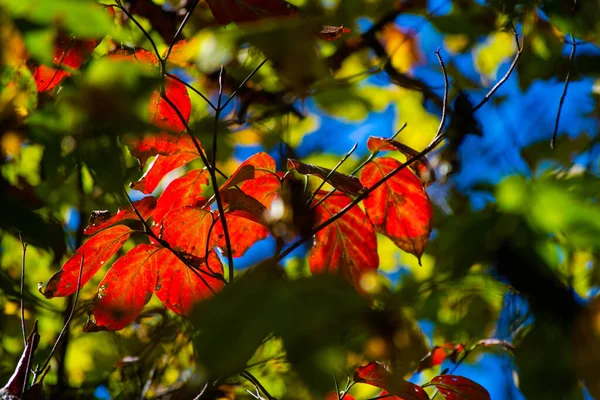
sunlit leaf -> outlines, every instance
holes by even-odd
[[[185,264],[172,253],[168,250],[163,248],[157,255],[158,259],[158,280],[155,288],[155,292],[158,298],[171,310],[180,315],[188,315],[196,303],[210,297],[215,293],[221,290],[223,286],[223,281],[216,278],[210,275],[217,274],[222,275],[223,271],[222,262],[213,250],[208,257],[208,263],[204,262],[198,265],[195,270]]]
[[[423,252],[431,231],[431,222],[433,211],[430,201],[419,180],[411,171],[405,168],[401,170],[381,186],[375,190],[363,201],[366,211],[375,227],[376,231],[388,236],[401,249],[420,258]],[[398,160],[386,157],[381,157],[369,162],[362,170],[360,180],[367,187],[371,187],[402,164]]]
[[[185,165],[189,162],[199,157],[198,153],[194,152],[181,152],[168,156],[158,155],[141,179],[135,182],[130,185],[131,188],[142,192],[148,194],[152,193],[156,188],[165,175],[174,170]]]
[[[441,375],[432,379],[431,383],[437,387],[437,388],[446,400],[492,400],[488,392],[484,387],[469,379],[464,377],[453,375]]]
[[[90,317],[84,328],[85,333],[103,330],[119,330],[133,322],[150,299],[157,283],[158,255],[162,248],[158,245],[140,244],[116,261],[100,283],[93,308],[90,312]]]
[[[419,152],[393,139],[370,136],[367,142],[367,146],[370,152],[396,150],[407,156],[407,161],[413,158],[417,158],[414,162],[409,165],[409,168],[414,171],[421,181],[424,187],[427,187],[435,181],[435,173],[433,168],[425,156],[418,157]]]
[[[423,56],[420,53],[418,44],[416,40],[416,34],[409,32],[404,32],[395,24],[387,24],[382,31],[382,35],[385,45],[386,52],[391,58],[391,62],[395,69],[403,73],[407,72],[422,61]]]
[[[327,183],[339,190],[351,196],[356,196],[362,192],[365,189],[358,178],[348,175],[340,173],[336,171],[332,173],[332,170],[315,165],[302,163],[301,161],[290,159],[288,159],[287,166],[289,170],[295,170],[304,175],[314,175],[324,180],[327,178]]]
[[[213,225],[214,217],[212,212],[192,206],[177,208],[166,214],[162,222],[160,238],[168,242],[175,250],[200,258],[206,257],[206,251],[212,248],[211,243],[212,241],[210,233]]]
[[[395,400],[429,400],[427,393],[419,386],[404,380],[400,377],[394,376],[387,368],[384,364],[377,362],[371,362],[368,364],[357,368],[354,374],[354,381],[364,383],[384,389],[384,391],[393,395],[385,397]]]
[[[419,361],[419,364],[417,368],[417,372],[439,365],[447,358],[451,358],[452,362],[456,363],[458,355],[462,353],[465,349],[465,345],[461,344],[447,343],[440,346],[434,346],[431,350],[423,359]]]
[[[116,214],[112,214],[106,210],[101,210],[93,211],[90,217],[88,226],[84,230],[84,235],[91,235],[101,230],[127,220],[140,220],[131,205],[128,206],[120,207]],[[155,198],[151,196],[147,196],[140,200],[133,202],[133,204],[144,220],[148,219],[152,213],[157,203]]]
[[[63,266],[58,272],[54,274],[48,282],[43,292],[44,296],[47,298],[68,296],[76,292],[81,262],[83,256],[83,264],[81,276],[81,286],[85,285],[108,260],[114,255],[133,232],[129,227],[121,225],[116,225],[97,234],[84,243],[68,261]]]
[[[240,216],[233,215],[225,213],[229,235],[231,241],[233,257],[240,257],[244,255],[247,250],[259,241],[267,238],[269,234],[269,229],[263,225],[250,219]],[[220,217],[216,223],[214,229],[214,233],[218,239],[218,247],[224,252],[226,252],[226,244],[224,232]]]
[[[266,153],[260,152],[249,158],[240,165],[229,178],[219,189],[222,190],[232,187],[248,180],[276,174],[276,164],[272,157]]]
[[[177,133],[185,132],[185,126],[189,121],[191,110],[191,103],[186,86],[182,83],[170,77],[166,77],[165,80],[164,94],[165,98],[161,97],[160,93],[154,92],[149,106],[150,114],[150,122],[162,129]]]
[[[315,236],[315,242],[308,256],[309,265],[313,274],[328,273],[340,273],[360,288],[362,275],[369,271],[375,271],[380,263],[377,252],[377,242],[374,227],[360,207],[355,206],[335,221],[320,231]],[[351,203],[352,199],[342,193],[336,192],[318,205],[315,209],[316,218],[315,222],[316,226],[331,218]],[[328,192],[321,191],[314,197],[314,204],[321,200]]]
[[[175,179],[168,185],[159,198],[156,203],[156,207],[152,214],[155,223],[160,224],[166,214],[171,210],[185,206],[190,206],[195,204],[202,196],[203,186],[209,185],[209,172],[205,169],[196,169],[189,172],[179,178]]]

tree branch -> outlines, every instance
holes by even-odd
[[[559,123],[563,105],[565,100],[569,85],[570,81],[570,76],[572,67],[572,63],[575,55],[576,49],[576,44],[573,33],[570,35],[571,43],[571,51],[568,62],[568,69],[562,94],[560,98],[559,105],[556,117],[554,129],[552,138],[550,142],[550,148],[554,150],[555,146],[556,139],[559,127]]]

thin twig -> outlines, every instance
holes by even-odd
[[[306,205],[310,205],[316,195],[327,182],[331,177],[337,170],[354,152],[357,148],[357,144],[356,142],[353,146],[336,165],[326,176],[321,183],[313,193],[306,203]]]
[[[22,247],[21,277],[20,282],[20,304],[21,322],[21,326],[24,343],[25,347],[27,344],[27,335],[25,323],[24,300],[24,292],[25,270],[26,251],[28,245],[24,241],[22,237],[21,233],[19,233],[19,237]]]
[[[276,400],[265,388],[256,377],[246,370],[244,370],[239,374],[253,384],[262,391],[267,398],[269,400]]]
[[[443,60],[440,54],[440,49],[438,48],[435,52],[443,74],[444,80],[444,91],[443,104],[447,104],[448,100],[448,96],[449,86],[448,78]],[[432,143],[436,141],[437,137],[442,131],[445,124],[446,118],[446,107],[442,107],[442,113],[439,126],[436,135],[432,141]]]
[[[190,17],[197,5],[199,1],[200,0],[195,0],[194,2],[186,14],[183,20],[175,34],[164,58],[165,62],[168,59],[171,53],[173,47],[178,37],[183,29],[187,23]]]
[[[477,105],[473,107],[472,111],[474,112],[481,108],[484,104],[488,102],[493,95],[508,79],[512,73],[516,66],[521,56],[523,51],[523,47],[519,41],[519,36],[517,30],[513,25],[513,32],[517,48],[517,52],[507,72],[485,96]]]
[[[167,76],[183,84],[189,89],[191,90],[202,98],[212,109],[216,111],[217,108],[215,107],[209,99],[198,90],[191,85],[180,78],[177,75],[173,74],[167,72],[166,75]]]
[[[306,235],[295,242],[280,254],[276,261],[279,262],[306,241],[313,237],[317,233],[340,218],[346,213],[360,202],[366,198],[374,191],[384,184],[402,170],[429,153],[443,141],[447,134],[442,132],[443,125],[441,123],[434,137],[438,139],[434,141],[422,151],[413,157],[397,167],[380,180],[357,197],[349,204],[327,220],[320,224],[311,231],[309,235]],[[447,75],[440,53],[436,52],[444,75]],[[442,114],[445,115],[445,109],[447,109],[447,101],[444,101]]]
[[[229,97],[225,102],[221,108],[223,109],[227,107],[227,106],[233,99],[237,94],[240,89],[245,86],[245,85],[258,71],[268,60],[269,59],[264,59],[244,80],[238,87]]]
[[[72,307],[69,315],[56,341],[53,346],[49,355],[42,367],[37,370],[41,370],[39,371],[44,371],[48,365],[62,338],[67,331],[70,323],[73,317],[79,296],[81,287],[82,273],[84,262],[84,256],[82,253],[81,259],[78,276],[77,287]]]
[[[558,131],[559,127],[559,123],[562,111],[562,108],[565,100],[569,85],[570,81],[570,77],[573,59],[575,55],[577,45],[574,39],[574,35],[570,33],[571,43],[571,51],[568,62],[568,68],[563,91],[559,101],[559,105],[556,117],[554,129],[552,138],[550,142],[550,147],[553,151],[555,148],[555,144]]]
[[[141,30],[143,34],[151,44],[158,60],[161,60],[160,54],[157,46],[155,42],[150,35],[130,12],[126,8],[122,3],[121,0],[116,0],[116,6],[123,11],[124,14]]]
[[[199,394],[195,397],[194,398],[193,400],[199,400],[203,395],[208,387],[208,383],[205,383]]]

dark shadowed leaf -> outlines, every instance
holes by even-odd
[[[469,379],[461,376],[451,375],[441,375],[432,379],[431,383],[437,387],[437,388],[446,400],[492,400],[488,392],[484,387]]]
[[[351,30],[342,26],[338,26],[324,25],[320,31],[317,36],[323,40],[329,41],[333,41],[341,39],[343,34],[351,33]]]
[[[288,170],[295,170],[304,175],[313,175],[325,180],[327,177],[327,183],[339,190],[351,196],[356,196],[362,192],[365,189],[358,178],[337,172],[333,172],[329,169],[310,164],[305,164],[297,160],[288,159],[287,166]]]
[[[67,262],[63,266],[58,272],[54,274],[48,282],[43,292],[44,296],[47,298],[68,296],[76,292],[81,262],[83,257],[83,264],[81,278],[81,286],[85,285],[108,260],[114,255],[133,232],[128,226],[118,225],[107,229],[97,234],[85,242]]]
[[[232,22],[241,23],[255,21],[263,18],[287,16],[296,14],[296,9],[284,0],[206,0],[215,18],[219,24],[226,25]]]

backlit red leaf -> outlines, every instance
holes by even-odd
[[[299,174],[317,176],[323,180],[327,179],[327,183],[341,191],[352,196],[358,196],[364,189],[364,188],[359,179],[353,176],[343,174],[336,171],[332,173],[332,170],[311,164],[306,164],[296,160],[288,159],[287,166],[288,170],[297,170]]]
[[[54,56],[53,63],[57,68],[41,65],[34,69],[33,74],[39,92],[49,91],[58,85],[68,76],[70,76],[70,72],[60,68],[67,67],[73,69],[78,69],[94,50],[98,43],[98,40],[79,40],[64,36],[59,36],[55,43]]]
[[[407,160],[418,157],[415,161],[408,166],[414,171],[421,181],[424,187],[427,187],[436,180],[435,173],[433,168],[425,156],[417,157],[419,156],[419,152],[393,139],[378,137],[368,137],[367,146],[370,152],[383,151],[399,151],[407,157]]]
[[[287,16],[296,14],[296,9],[284,0],[206,0],[215,18],[219,24],[226,25],[232,22],[240,23],[254,21],[264,18],[273,17]]]
[[[128,144],[130,152],[139,162],[140,168],[143,168],[149,158],[157,155],[168,156],[183,153],[193,153],[198,154],[197,150],[192,139],[186,134],[179,135],[163,132],[156,134],[149,134],[140,139],[137,139]]]
[[[158,254],[162,247],[157,245],[145,244],[140,244],[116,261],[103,279],[99,285],[94,307],[90,312],[90,317],[84,328],[85,333],[103,330],[119,330],[133,322],[150,299],[157,283]]]
[[[223,202],[225,212],[229,214],[246,218],[259,223],[263,223],[265,215],[267,211],[266,207],[263,204],[253,197],[246,194],[238,188],[231,188],[220,192],[221,198]]]
[[[269,234],[269,230],[263,225],[244,217],[234,215],[225,213],[229,235],[231,240],[232,250],[232,257],[242,257],[250,247],[259,241],[267,238]],[[226,252],[226,243],[223,229],[220,217],[215,224],[214,231],[218,241],[218,246],[222,251]]]
[[[469,379],[461,376],[451,375],[441,375],[431,379],[431,384],[435,385],[446,400],[490,400],[491,398],[488,391],[484,387]]]
[[[255,154],[242,163],[230,177],[221,187],[220,190],[224,190],[239,184],[245,181],[271,175],[276,175],[276,164],[273,158],[265,152],[260,152]]]
[[[341,273],[358,287],[360,287],[360,279],[365,272],[376,270],[379,264],[379,260],[377,252],[377,242],[374,227],[360,207],[355,206],[338,219],[320,231],[315,236],[314,245],[308,255],[309,266],[313,274],[326,273]],[[320,224],[329,219],[351,203],[352,199],[344,194],[336,192],[318,205],[315,209],[315,225]],[[314,205],[328,193],[321,190],[314,198]]]
[[[84,230],[84,235],[91,235],[101,230],[127,220],[140,220],[131,205],[119,207],[117,213],[113,214],[105,210],[99,211],[93,211],[90,217],[88,226]],[[151,196],[147,196],[140,200],[133,202],[135,208],[141,215],[144,220],[148,219],[157,203],[155,198]]]
[[[270,208],[273,201],[281,192],[281,182],[277,176],[269,174],[264,176],[246,181],[240,184],[239,187],[244,193],[254,198],[260,202],[268,209]]]
[[[210,211],[191,206],[187,206],[172,210],[172,211],[166,214],[162,222],[160,238],[168,242],[177,251],[200,258],[206,258],[206,249],[210,250],[213,247],[211,229],[213,223],[214,215]]]
[[[162,129],[176,133],[180,133],[185,131],[185,125],[189,121],[191,110],[191,103],[186,86],[182,83],[170,77],[166,77],[164,91],[165,95],[173,104],[173,106],[166,100],[161,97],[159,92],[155,91],[152,96],[149,108],[150,110],[150,122]]]
[[[156,188],[165,175],[174,170],[185,165],[200,156],[194,152],[182,152],[168,156],[158,155],[140,180],[131,184],[131,188],[142,192],[146,194],[152,193]]]
[[[82,255],[84,260],[81,277],[81,286],[85,285],[96,273],[118,250],[129,237],[133,231],[128,226],[118,225],[107,229],[97,234],[84,243],[68,261],[63,266],[60,270],[53,275],[47,284],[43,294],[47,298],[68,296],[76,292]]]
[[[417,368],[417,372],[430,368],[434,366],[439,365],[448,357],[452,362],[457,362],[458,356],[466,349],[464,344],[447,343],[440,346],[434,346],[431,350],[424,358],[420,360]]]
[[[431,221],[433,214],[431,203],[418,178],[409,169],[402,169],[380,187],[375,190],[363,201],[366,211],[376,230],[390,238],[401,249],[420,258],[423,252],[431,231]],[[361,173],[360,181],[367,187],[371,187],[402,164],[398,160],[382,156],[366,164]]]
[[[351,32],[351,30],[342,26],[335,26],[325,25],[317,35],[320,39],[328,41],[333,41],[341,39],[343,35]]]
[[[189,172],[179,178],[175,179],[168,185],[159,198],[152,214],[155,223],[160,224],[166,214],[171,210],[185,206],[190,206],[195,204],[198,200],[202,198],[203,185],[209,185],[209,175],[207,169],[196,169]]]
[[[364,383],[384,389],[381,395],[393,394],[385,398],[393,400],[429,400],[427,393],[419,386],[394,375],[390,372],[384,364],[377,362],[370,362],[369,364],[357,368],[354,375],[354,381]]]
[[[158,298],[171,310],[180,315],[189,315],[195,303],[210,297],[215,293],[220,291],[224,283],[220,280],[208,275],[212,273],[222,274],[223,270],[222,263],[214,251],[211,251],[208,260],[208,267],[206,263],[198,265],[198,269],[193,270],[185,264],[167,249],[163,248],[158,252],[158,280],[155,288],[155,292]]]

